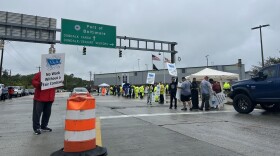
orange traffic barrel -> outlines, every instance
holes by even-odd
[[[96,143],[95,122],[95,99],[91,96],[87,94],[88,95],[75,95],[71,97],[67,100],[67,108],[65,124],[65,130],[64,151],[67,152],[79,152],[88,150],[92,149],[96,147]]]
[[[58,156],[62,155],[64,156],[68,154],[73,154],[87,153],[87,155],[92,156],[90,155],[96,156],[96,155],[100,156],[107,155],[107,150],[104,148],[96,146],[96,135],[95,126],[96,122],[95,113],[95,98],[88,94],[73,94],[67,101],[67,107],[65,123],[64,149],[62,149],[52,154],[51,156]]]

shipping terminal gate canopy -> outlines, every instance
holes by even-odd
[[[206,68],[196,73],[192,74],[188,76],[187,77],[191,79],[194,78],[196,78],[197,81],[201,81],[203,80],[205,76],[209,76],[208,77],[213,79],[217,81],[221,81],[234,80],[239,80],[239,75],[234,73],[227,72],[216,70],[210,68]]]

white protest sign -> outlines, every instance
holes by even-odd
[[[217,93],[216,95],[212,95],[209,100],[210,104],[209,102],[210,106],[214,107],[225,104],[227,101],[224,93],[220,92],[222,93]]]
[[[59,53],[55,54],[43,54],[41,58],[41,83],[42,81],[41,89],[43,90],[51,88],[55,88],[61,86],[63,86],[64,76],[65,55],[64,53],[63,53]]]
[[[149,73],[148,72],[147,77],[146,83],[149,84],[154,84],[155,78],[155,73]]]
[[[175,64],[167,63],[166,62],[168,70],[170,75],[178,77],[177,76],[177,70]]]

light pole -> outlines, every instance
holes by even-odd
[[[204,56],[206,57],[207,63],[207,68],[208,66],[208,57],[209,55]]]
[[[259,25],[261,26],[251,28],[251,30],[258,29],[260,30],[260,36],[261,48],[262,62],[262,67],[264,67],[264,60],[263,51],[262,38],[262,33],[261,28],[264,27],[271,26],[268,24],[264,25]]]

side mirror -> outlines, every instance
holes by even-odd
[[[258,72],[257,76],[258,74],[258,78],[259,76],[260,78],[264,76],[263,72],[259,71],[261,72]]]
[[[266,76],[261,70],[260,72],[258,72],[255,78],[264,80],[265,79],[267,78],[267,74]]]

